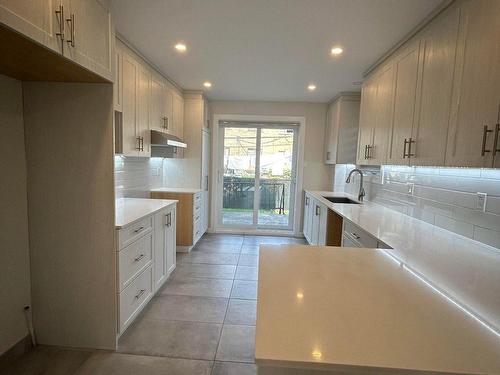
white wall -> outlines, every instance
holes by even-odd
[[[7,350],[28,334],[23,312],[24,306],[31,304],[30,297],[30,278],[27,203],[27,184],[24,133],[22,95],[22,87],[20,82],[4,76],[0,76],[0,122],[3,142],[0,148],[0,171],[2,178],[0,185],[0,329],[0,354]]]
[[[304,155],[303,186],[304,189],[319,190],[328,190],[331,188],[332,172],[330,168],[324,164],[323,157],[327,104],[319,103],[271,102],[235,101],[211,101],[210,104],[212,114],[217,115],[225,114],[244,115],[281,116],[298,116],[306,118],[306,131]],[[218,126],[212,119],[211,124]]]

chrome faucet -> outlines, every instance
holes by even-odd
[[[365,191],[363,185],[363,174],[361,170],[356,168],[350,171],[346,180],[346,183],[350,183],[351,181],[351,177],[354,172],[358,172],[360,176],[360,184],[358,198],[359,201],[362,202],[365,195]]]

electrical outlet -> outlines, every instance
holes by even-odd
[[[408,194],[414,195],[414,183],[412,183],[408,182],[407,185],[407,190]]]
[[[476,209],[481,211],[485,212],[486,209],[487,193],[485,193],[477,192],[476,207]]]

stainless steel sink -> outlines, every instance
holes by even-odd
[[[359,204],[359,202],[352,200],[346,197],[322,197],[333,203],[353,204]]]

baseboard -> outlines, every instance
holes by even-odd
[[[6,368],[14,362],[23,355],[30,351],[32,347],[31,339],[29,335],[27,335],[17,343],[8,350],[0,355],[0,373]]]
[[[191,251],[194,246],[176,246],[176,252],[187,253]]]

